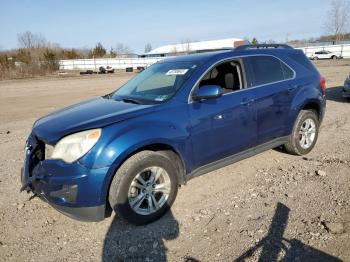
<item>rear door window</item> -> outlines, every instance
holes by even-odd
[[[249,87],[262,85],[282,81],[288,79],[294,78],[294,72],[286,65],[278,59],[272,56],[252,56],[244,58],[246,61],[250,68],[252,76],[249,82]]]

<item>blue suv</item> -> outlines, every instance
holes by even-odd
[[[272,148],[284,146],[287,152],[298,155],[308,154],[315,145],[325,110],[325,80],[302,52],[285,45],[248,45],[236,48],[169,58],[153,65],[139,74],[113,93],[85,101],[50,114],[36,121],[26,143],[24,165],[21,172],[22,190],[31,191],[61,212],[73,218],[86,221],[99,221],[110,215],[113,209],[120,216],[134,224],[144,224],[156,220],[169,209],[176,197],[178,188],[192,178]]]

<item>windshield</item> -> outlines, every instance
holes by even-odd
[[[121,100],[128,102],[140,104],[143,103],[160,103],[168,100],[175,95],[175,94],[182,86],[186,80],[190,77],[197,66],[197,64],[190,62],[164,62],[154,64],[133,78],[112,94],[112,98],[116,100]]]

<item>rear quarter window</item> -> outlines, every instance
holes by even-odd
[[[292,59],[294,61],[300,65],[301,65],[305,68],[313,72],[317,72],[317,70],[313,63],[302,53],[295,53],[293,54],[288,54],[288,57]]]

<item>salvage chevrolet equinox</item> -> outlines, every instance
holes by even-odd
[[[246,45],[235,49],[219,50],[170,58],[154,64],[133,78],[113,93],[85,101],[50,114],[36,121],[26,142],[24,166],[21,173],[22,189],[39,196],[59,211],[73,218],[85,221],[99,221],[110,215],[113,210],[121,217],[134,224],[146,224],[159,218],[170,208],[177,194],[178,187],[193,177],[206,173],[269,149],[283,146],[290,154],[301,155],[309,153],[315,145],[325,110],[325,80],[302,52],[285,45]]]

